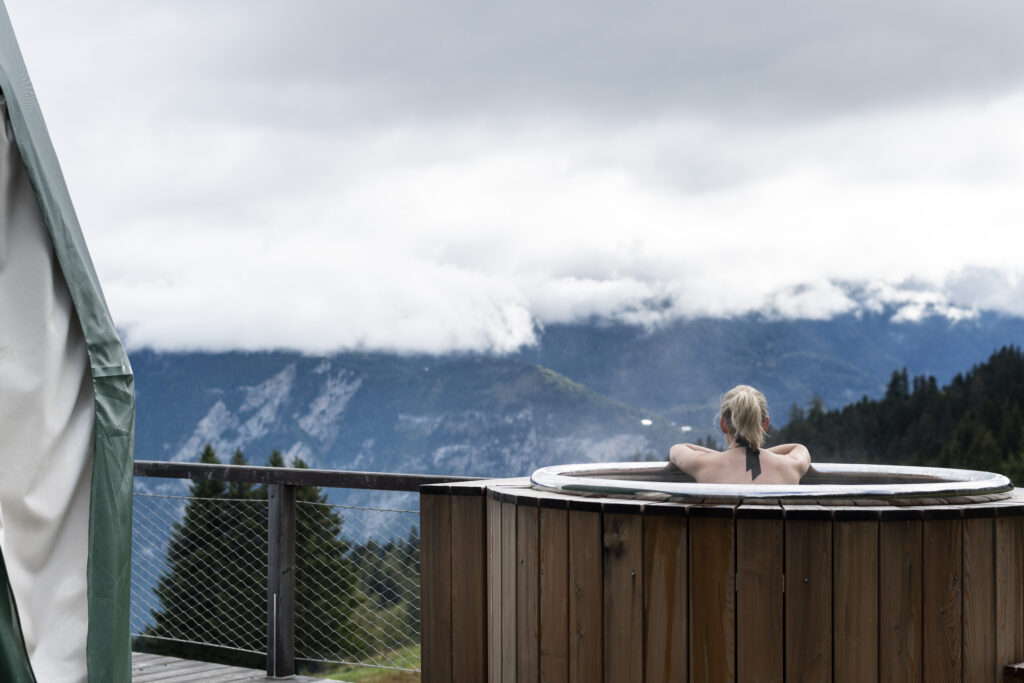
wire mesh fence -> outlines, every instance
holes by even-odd
[[[420,617],[418,513],[414,511],[325,504],[299,501],[296,506],[296,608],[295,653],[298,659],[348,663],[371,663],[377,667],[419,670]],[[354,532],[375,528],[375,536],[359,544],[349,544],[335,530],[346,527]]]
[[[251,652],[263,652],[266,640],[267,522],[267,500],[228,499],[136,494],[134,506],[131,627],[133,635],[156,639],[217,646]]]
[[[136,493],[134,502],[131,632],[138,640],[160,644],[163,652],[174,650],[182,656],[193,656],[188,646],[225,648],[250,653],[267,652],[268,500],[255,488],[248,497],[232,498],[226,489],[222,495],[205,497]],[[303,499],[301,487],[295,509],[295,658],[316,662],[363,665],[391,669],[419,671],[420,616],[418,511],[329,504],[313,494]]]

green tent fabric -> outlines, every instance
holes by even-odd
[[[48,680],[118,683],[130,681],[129,607],[131,552],[132,457],[134,433],[134,392],[131,368],[105,302],[5,7],[0,3],[0,93],[3,99],[3,153],[0,157],[0,327],[0,567],[0,679],[5,681]]]

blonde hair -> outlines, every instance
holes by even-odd
[[[765,439],[764,421],[769,417],[766,399],[761,392],[748,385],[738,385],[724,395],[721,404],[721,415],[725,422],[730,438],[737,442],[742,439],[752,448],[756,450],[760,449]]]

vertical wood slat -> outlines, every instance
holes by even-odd
[[[877,520],[835,521],[833,526],[834,542],[833,568],[834,622],[834,683],[868,683],[878,680],[878,544],[879,524]]]
[[[501,639],[502,631],[502,577],[501,544],[502,523],[501,504],[497,499],[487,496],[487,553],[488,599],[487,603],[488,623],[487,654],[487,683],[502,683],[501,651],[504,645]]]
[[[563,683],[568,680],[569,642],[568,511],[564,509],[554,509],[541,507],[539,515],[540,545],[539,568],[540,574],[540,683]]]
[[[421,527],[421,663],[424,679],[440,683],[450,682],[452,676],[451,663],[451,499],[447,494],[432,493],[420,495]]]
[[[487,678],[487,625],[486,604],[488,587],[486,573],[487,544],[485,534],[486,500],[482,492],[473,494],[451,496],[451,535],[452,551],[451,579],[453,588],[451,597],[452,613],[452,678],[455,683],[477,683]]]
[[[882,520],[879,539],[880,557],[879,651],[880,681],[922,683],[921,607],[922,603],[921,586],[922,526],[920,520]]]
[[[736,521],[736,555],[737,573],[736,596],[736,640],[737,676],[739,681],[754,683],[783,682],[783,519],[755,519],[741,518]]]
[[[501,572],[502,594],[501,621],[501,663],[503,683],[514,683],[517,679],[517,571],[516,504],[502,500],[501,507]]]
[[[996,596],[996,663],[998,667],[1021,662],[1024,658],[1024,580],[1024,517],[1015,516],[996,519],[995,528],[996,558],[995,568]]]
[[[785,532],[785,587],[786,682],[805,681],[810,683],[831,680],[832,671],[832,521],[800,519],[787,521]]]
[[[962,523],[962,623],[962,670],[964,682],[998,680],[999,670],[995,660],[995,560],[993,555],[995,539],[995,520],[991,518],[964,519]]]
[[[639,514],[614,513],[606,512],[603,516],[603,546],[604,640],[605,679],[609,681],[643,683],[643,517]]]
[[[665,681],[686,681],[688,676],[688,566],[687,519],[684,515],[644,514],[644,571],[646,652],[644,657],[646,680],[650,683]]]
[[[595,511],[571,510],[569,514],[569,576],[570,582],[569,609],[569,682],[574,683],[603,683],[603,585],[601,559],[602,551],[601,514]]]
[[[690,516],[689,527],[689,579],[690,601],[689,629],[690,641],[690,680],[696,683],[722,683],[735,680],[735,572],[734,519],[704,516]]]
[[[517,680],[523,683],[537,683],[539,675],[539,568],[538,564],[539,510],[535,505],[517,505],[517,526],[516,530],[518,559],[516,576],[517,594],[516,606],[517,610]]]
[[[961,645],[962,641],[961,586],[961,521],[957,519],[942,520],[936,519],[923,521],[922,579],[923,601],[922,635],[923,653],[923,680],[929,683],[960,683],[962,674]]]

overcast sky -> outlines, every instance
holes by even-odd
[[[295,348],[313,352],[352,348],[410,351],[509,350],[534,342],[544,324],[601,316],[651,324],[678,316],[762,313],[812,319],[893,302],[904,320],[932,312],[962,318],[984,308],[1024,315],[1024,3],[1014,0],[900,2],[795,0],[731,2],[365,0],[6,1],[112,311],[131,348]]]

